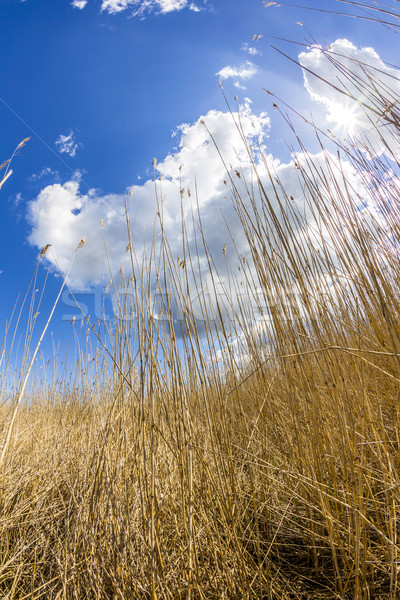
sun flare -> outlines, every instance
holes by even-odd
[[[332,103],[329,107],[329,113],[328,120],[333,124],[336,129],[341,130],[351,135],[355,132],[359,119],[359,107],[354,102],[350,104],[351,103]]]

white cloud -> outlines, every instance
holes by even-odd
[[[304,69],[305,86],[311,97],[326,107],[326,121],[337,135],[348,133],[357,142],[367,147],[370,154],[378,155],[384,153],[390,154],[387,145],[395,154],[400,155],[399,142],[390,123],[393,114],[399,112],[400,82],[400,71],[385,65],[373,48],[358,48],[346,39],[338,39],[326,49],[316,46],[299,55],[299,60]]]
[[[247,53],[252,56],[262,55],[262,52],[253,46],[249,46],[249,44],[248,43],[244,43],[241,48],[242,51]]]
[[[102,0],[101,9],[102,11],[106,11],[110,14],[116,14],[132,7],[134,16],[141,16],[148,12],[155,12],[163,14],[181,10],[187,8],[195,12],[199,12],[202,9],[198,5],[188,0]]]
[[[81,10],[85,8],[88,2],[88,0],[72,0],[71,5],[75,8],[77,8]]]
[[[120,12],[127,9],[127,8],[135,3],[135,0],[102,0],[101,11],[107,11],[112,14]]]
[[[230,196],[229,187],[225,183],[229,179],[210,134],[216,142],[237,190],[246,202],[247,196],[245,182],[254,182],[254,167],[230,113],[212,110],[193,124],[182,124],[179,129],[180,141],[177,149],[157,164],[158,175],[163,179],[158,183],[158,203],[152,178],[135,186],[130,201],[131,224],[136,255],[140,258],[145,248],[151,247],[158,210],[162,212],[164,232],[175,258],[182,257],[181,220],[181,202],[186,223],[188,243],[194,257],[196,253],[195,227],[192,222],[192,208],[196,214],[198,201],[205,239],[219,274],[221,291],[223,285],[229,286],[231,297],[236,298],[243,272],[242,256],[247,256],[247,265],[251,263],[248,243]],[[123,194],[102,195],[92,189],[86,194],[81,192],[78,178],[62,184],[49,185],[29,204],[29,219],[32,226],[29,242],[39,250],[49,242],[53,246],[46,255],[47,262],[56,269],[57,265],[65,273],[74,250],[80,239],[86,236],[86,244],[78,253],[71,273],[70,284],[74,289],[86,289],[109,277],[109,264],[113,275],[117,274],[121,265],[128,261],[124,198]],[[266,192],[279,214],[278,203],[273,185],[295,199],[295,203],[303,216],[313,222],[299,174],[293,162],[284,163],[267,154],[264,162],[255,154],[254,159]],[[269,127],[269,119],[265,113],[255,115],[247,102],[240,110],[242,130],[249,141],[263,143]],[[365,190],[360,178],[353,174],[353,167],[344,161],[339,167],[337,158],[322,152],[318,155],[296,156],[297,162],[308,168],[310,158],[322,171],[329,159],[340,177],[340,168],[361,196]],[[204,284],[213,289],[205,252],[200,243],[198,247],[200,268]],[[260,204],[259,187],[251,185],[256,203]],[[330,189],[324,190],[321,185],[320,193],[329,198]],[[104,241],[107,247],[108,261],[104,247]],[[156,243],[160,243],[160,237],[156,235]],[[104,224],[101,231],[99,221]],[[268,176],[267,165],[272,177]],[[303,234],[311,235],[309,230]]]
[[[44,177],[54,176],[58,177],[58,172],[54,170],[49,167],[45,167],[40,171],[31,175],[28,179],[31,182],[35,182],[43,178]]]
[[[19,207],[23,200],[23,197],[21,193],[20,192],[16,194],[14,201],[14,207],[17,208]]]
[[[215,74],[222,80],[230,78],[249,79],[254,76],[257,72],[257,68],[251,61],[246,61],[246,63],[239,66],[226,66]]]
[[[88,243],[82,250],[81,254],[75,263],[74,272],[70,282],[78,288],[85,288],[89,285],[101,280],[102,275],[106,273],[104,249],[102,243],[99,228],[100,215],[104,217],[107,223],[107,236],[111,236],[111,241],[108,245],[108,249],[113,266],[121,263],[126,245],[121,239],[121,221],[124,215],[120,196],[111,195],[103,197],[99,197],[92,191],[85,195],[79,193],[79,180],[70,180],[63,185],[53,184],[43,189],[35,201],[31,203],[29,210],[30,218],[33,228],[29,239],[32,244],[40,247],[42,238],[52,241],[54,253],[48,253],[48,257],[52,265],[65,273],[67,269],[74,249],[82,237],[86,236]]]
[[[76,142],[75,138],[75,134],[71,131],[66,135],[60,134],[58,138],[55,142],[55,144],[59,152],[68,154],[70,157],[74,158],[79,147],[82,147],[82,143]]]
[[[177,246],[172,250],[179,254],[181,245],[176,234],[180,229],[180,217],[181,189],[185,190],[183,202],[185,215],[190,215],[195,196],[196,184],[200,209],[204,217],[204,224],[212,246],[220,250],[228,237],[220,210],[226,211],[229,222],[234,222],[234,214],[224,181],[227,177],[218,153],[209,135],[207,128],[216,141],[228,167],[234,169],[245,168],[249,173],[251,168],[249,157],[230,114],[213,110],[193,124],[184,124],[179,127],[180,140],[178,148],[157,164],[158,173],[162,177],[159,193],[163,199],[162,206],[165,232]],[[126,257],[125,250],[127,239],[123,195],[102,195],[93,190],[86,194],[80,192],[78,180],[74,179],[62,185],[56,184],[45,187],[34,201],[30,202],[29,217],[32,227],[29,243],[39,248],[51,242],[54,255],[50,252],[45,256],[53,266],[57,264],[65,272],[76,245],[84,235],[87,241],[76,260],[71,281],[76,288],[83,288],[99,282],[108,271],[105,253],[99,227],[100,219],[104,222],[104,233],[112,269],[115,274]],[[139,254],[145,242],[151,240],[154,222],[157,218],[157,205],[153,180],[148,180],[134,187],[132,199],[132,226],[136,248]],[[269,126],[269,120],[266,114],[254,115],[248,104],[241,108],[241,121],[245,135],[250,139],[263,139]],[[245,240],[238,239],[239,248]]]
[[[188,4],[187,0],[158,0],[157,4],[159,4],[161,12],[166,13],[171,12],[177,10],[181,10],[187,6]]]

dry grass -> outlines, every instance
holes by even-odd
[[[248,301],[236,307],[241,343],[235,346],[217,308],[212,311],[197,271],[197,255],[183,232],[184,264],[171,256],[167,240],[148,254],[146,271],[130,245],[132,276],[118,283],[130,291],[130,303],[120,307],[113,331],[91,333],[98,346],[97,361],[85,363],[86,380],[77,388],[51,386],[16,408],[21,396],[16,392],[14,405],[1,407],[1,439],[5,449],[0,482],[0,596],[10,599],[219,599],[394,599],[399,598],[400,350],[399,192],[383,159],[370,159],[353,147],[339,150],[361,172],[369,173],[370,200],[378,210],[368,215],[357,209],[351,183],[328,155],[323,171],[315,164],[299,163],[297,170],[318,231],[310,231],[276,179],[273,198],[265,192],[265,181],[254,164],[254,180],[247,197],[242,177],[230,176],[231,193],[252,251],[246,267]],[[164,301],[164,323],[153,318],[151,264],[183,313],[183,324],[173,324],[173,306]],[[269,306],[270,325],[256,328],[249,307],[254,284],[261,293],[260,305]],[[197,282],[204,322],[200,333],[192,317],[187,286]],[[396,107],[391,106],[390,124],[400,140],[400,124]],[[299,305],[287,304],[295,289]],[[208,254],[210,273],[214,273],[212,257]],[[219,365],[209,359],[219,353]],[[121,317],[134,312],[134,321]],[[375,110],[380,99],[372,95]],[[207,244],[199,233],[198,245]],[[325,284],[327,272],[333,285]]]

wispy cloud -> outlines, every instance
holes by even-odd
[[[19,193],[21,192],[17,193],[14,199],[14,203],[13,203],[15,208],[17,208],[21,205],[23,201],[23,197],[21,193]]]
[[[127,9],[128,7],[133,5],[134,0],[102,0],[101,10],[106,11],[111,14],[120,12]]]
[[[84,9],[88,2],[88,0],[72,0],[71,5],[75,8],[77,8],[81,10]]]
[[[58,172],[54,170],[49,167],[45,167],[40,171],[31,175],[28,179],[29,182],[36,182],[40,180],[45,177],[54,176],[58,177]]]
[[[222,81],[229,78],[248,79],[254,76],[257,72],[257,67],[251,61],[245,61],[247,62],[239,66],[225,66],[218,72],[216,74]]]
[[[253,46],[249,46],[249,44],[248,43],[244,43],[241,48],[242,51],[247,53],[252,56],[261,55],[262,55],[262,52]]]
[[[71,130],[68,135],[60,134],[58,138],[55,142],[55,145],[60,153],[64,153],[69,155],[70,157],[74,158],[79,147],[82,147],[82,143],[76,142],[75,135]]]
[[[175,11],[179,11],[186,8],[195,12],[198,12],[203,8],[195,3],[188,0],[102,0],[101,9],[102,11],[106,11],[110,14],[116,14],[132,7],[134,16],[141,16],[146,13],[155,12],[163,14],[169,13]],[[83,0],[74,0],[79,2]]]

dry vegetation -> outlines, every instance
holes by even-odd
[[[187,239],[183,236],[184,264],[171,256],[167,240],[147,256],[147,269],[142,268],[130,243],[133,276],[119,282],[131,290],[129,305],[121,306],[113,331],[93,328],[91,336],[97,346],[95,362],[87,356],[79,386],[50,386],[25,404],[16,389],[14,404],[4,403],[1,409],[2,460],[0,486],[0,597],[9,599],[221,599],[395,599],[399,597],[400,354],[399,185],[387,172],[398,163],[389,164],[336,141],[341,158],[351,161],[358,173],[369,173],[370,212],[358,210],[351,183],[327,154],[325,168],[297,165],[307,202],[315,217],[312,232],[273,175],[276,197],[270,198],[254,164],[254,183],[243,196],[243,181],[233,173],[230,178],[232,196],[251,247],[251,259],[245,269],[249,299],[256,285],[264,297],[258,303],[271,307],[268,326],[254,328],[254,316],[248,314],[255,298],[236,307],[240,343],[234,344],[218,309],[209,305]],[[400,114],[388,88],[386,98],[375,93],[374,75],[359,84],[400,140]],[[173,305],[164,304],[165,321],[153,319],[151,263],[184,315],[183,323],[173,324]],[[191,317],[187,287],[194,277],[204,298],[202,331]],[[298,303],[287,303],[295,290]],[[219,364],[209,359],[219,353]],[[135,320],[121,318],[133,312]]]

